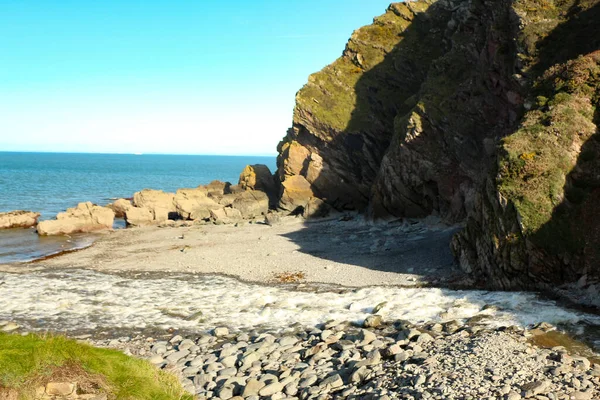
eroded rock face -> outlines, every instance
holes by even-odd
[[[453,222],[464,219],[473,201],[474,189],[486,178],[495,154],[495,141],[513,126],[519,101],[519,85],[506,68],[514,63],[511,52],[497,52],[498,45],[511,42],[510,1],[501,1],[489,6],[462,1],[446,2],[419,1],[392,4],[384,15],[375,18],[373,24],[359,29],[353,33],[341,58],[310,77],[308,82],[297,94],[293,126],[279,146],[278,176],[285,188],[285,181],[294,176],[304,177],[314,195],[338,209],[368,210],[375,217],[423,217],[435,212]],[[287,200],[282,200],[281,207],[286,208]]]
[[[79,203],[76,207],[67,209],[67,211],[58,214],[55,220],[41,221],[37,226],[37,232],[41,235],[57,235],[84,232],[91,232],[101,230],[112,229],[114,218],[114,212],[108,208],[95,205],[89,202]]]
[[[23,228],[29,228],[35,226],[40,215],[39,213],[28,211],[20,211],[15,211],[0,213],[0,229]]]

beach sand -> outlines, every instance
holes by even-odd
[[[0,270],[7,272],[26,272],[43,269],[90,269],[107,272],[143,271],[180,272],[229,275],[248,281],[270,283],[286,280],[298,280],[304,282],[336,284],[357,287],[380,285],[413,286],[427,284],[442,285],[463,279],[464,275],[455,267],[449,247],[450,238],[457,228],[424,221],[377,223],[367,222],[357,215],[348,222],[335,218],[307,221],[301,218],[289,216],[272,226],[261,223],[244,223],[237,225],[195,225],[187,227],[150,227],[116,230],[103,234],[91,247],[32,263],[8,264],[0,265]]]

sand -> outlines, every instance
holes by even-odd
[[[180,272],[229,275],[246,281],[266,283],[275,283],[287,278],[304,282],[335,284],[354,287],[381,285],[414,286],[431,284],[444,287],[465,277],[456,267],[449,246],[450,238],[457,228],[429,221],[370,223],[355,215],[350,221],[342,221],[339,217],[310,221],[291,216],[282,218],[281,222],[272,226],[261,223],[245,223],[238,225],[196,225],[188,227],[148,227],[116,230],[103,234],[91,247],[38,262],[0,265],[0,272],[24,272],[49,269],[90,269],[105,272],[149,271],[156,272]]]

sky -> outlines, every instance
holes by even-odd
[[[240,0],[151,1],[0,0],[0,151],[263,155],[275,155],[277,144],[291,125],[295,94],[306,82],[309,76],[340,56],[352,31],[371,22],[373,17],[384,12],[390,0]]]

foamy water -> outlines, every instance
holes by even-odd
[[[572,327],[574,331],[586,326],[600,325],[600,317],[560,307],[555,302],[542,299],[531,293],[509,292],[457,291],[442,289],[416,289],[385,287],[375,287],[356,290],[343,290],[335,288],[306,291],[283,286],[265,286],[241,282],[229,277],[197,275],[173,275],[165,277],[140,276],[131,278],[85,270],[40,272],[23,275],[0,273],[0,319],[16,321],[31,330],[86,331],[110,328],[142,329],[153,328],[170,328],[203,331],[223,324],[233,329],[256,328],[277,330],[296,324],[311,326],[331,320],[347,321],[360,323],[379,305],[386,302],[379,313],[386,320],[404,319],[413,322],[461,320],[475,316],[485,316],[481,322],[495,327],[514,325],[525,326],[543,321]]]

